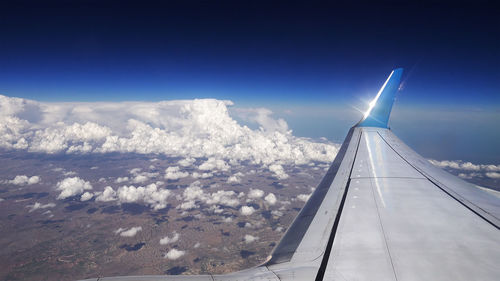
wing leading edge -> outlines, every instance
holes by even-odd
[[[403,143],[388,128],[389,117],[402,74],[402,69],[396,69],[390,74],[360,122],[351,128],[335,159],[325,176],[265,263],[255,268],[224,275],[180,276],[140,276],[99,278],[94,280],[297,280],[499,280],[500,268],[497,264],[500,259],[500,199],[434,166]]]

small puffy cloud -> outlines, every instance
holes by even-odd
[[[277,202],[276,196],[273,193],[269,193],[264,199],[268,204],[273,205]]]
[[[43,204],[42,204],[38,202],[34,203],[36,204],[25,206],[28,208],[30,208],[29,212],[32,212],[38,209],[41,209],[52,208],[56,206],[57,205],[53,203]]]
[[[485,172],[500,172],[500,165],[494,165],[474,164],[470,162],[466,162],[459,160],[451,161],[447,160],[439,161],[430,159],[429,162],[436,166],[443,168],[449,168],[457,170],[471,171],[478,172],[480,171]]]
[[[174,167],[169,167],[165,170],[165,174],[164,178],[168,180],[176,180],[189,176],[189,173],[180,171],[179,167],[177,166],[172,166]]]
[[[227,183],[241,183],[241,178],[238,177],[234,175],[232,176],[230,176],[227,181]]]
[[[9,181],[10,184],[19,185],[26,185],[28,181],[29,178],[25,175],[17,175],[15,178]]]
[[[480,177],[482,177],[482,174],[480,173],[473,172],[471,173],[460,173],[457,175],[461,178],[466,179],[470,179]]]
[[[103,192],[96,197],[95,201],[99,201],[106,202],[113,201],[117,200],[117,196],[116,193],[111,186],[106,186]]]
[[[244,237],[245,244],[246,243],[248,244],[253,242],[259,239],[259,237],[251,236],[253,235],[246,234]]]
[[[115,183],[120,183],[129,181],[129,178],[127,177],[118,177],[115,181]]]
[[[237,194],[233,191],[229,191],[219,190],[215,192],[211,193],[205,193],[201,187],[199,181],[194,181],[190,186],[185,189],[183,193],[183,197],[185,201],[178,208],[185,209],[190,209],[199,207],[195,203],[196,200],[200,201],[208,205],[223,205],[233,207],[237,206],[239,204],[239,200],[236,198]]]
[[[274,173],[277,178],[281,180],[286,179],[289,177],[288,174],[286,174],[282,165],[276,164],[274,164],[269,166],[269,170]]]
[[[120,236],[125,237],[133,237],[140,231],[142,231],[142,227],[140,226],[136,227],[131,227],[131,228],[127,230],[122,228],[120,228],[114,232],[116,233],[114,234],[120,234]]]
[[[139,174],[142,170],[142,168],[134,168],[130,170],[129,173],[133,175],[135,175]]]
[[[297,197],[298,200],[305,202],[308,202],[306,201],[310,198],[311,194],[299,194]]]
[[[40,177],[38,176],[33,176],[29,178],[28,181],[28,185],[30,185],[35,184],[40,182]]]
[[[271,214],[276,217],[280,217],[283,216],[283,212],[278,210],[275,210],[271,211]]]
[[[223,212],[224,210],[219,207],[221,206],[217,205],[213,205],[208,209],[211,211],[216,214],[219,214]]]
[[[156,178],[159,174],[160,173],[145,172],[141,172],[142,168],[133,168],[135,169],[131,169],[130,172],[133,176],[131,179],[132,182],[138,184],[144,183],[149,181],[154,178]]]
[[[263,191],[259,189],[252,189],[251,187],[250,191],[249,191],[247,196],[252,199],[255,199],[260,198],[264,196],[264,191]]]
[[[120,227],[120,228],[114,231],[115,235],[116,235],[120,233],[125,230],[127,229],[123,228]]]
[[[234,191],[228,191],[220,190],[215,192],[208,195],[204,201],[206,204],[211,205],[218,204],[233,207],[237,206],[239,204],[239,200],[235,198],[236,194]]]
[[[16,185],[20,185],[20,186],[36,184],[40,182],[40,177],[38,176],[33,176],[29,177],[25,175],[17,175],[15,178],[9,181],[8,182],[8,183]]]
[[[485,174],[487,177],[495,179],[499,179],[500,177],[500,173],[496,172],[489,172]]]
[[[189,157],[186,158],[179,161],[178,162],[179,165],[185,167],[192,166],[196,161],[196,159]]]
[[[165,245],[170,243],[174,243],[178,241],[180,237],[180,234],[176,232],[173,232],[173,236],[171,237],[169,237],[167,236],[159,240],[161,245]]]
[[[72,178],[67,178],[57,183],[56,188],[57,190],[61,191],[61,192],[57,198],[58,199],[66,199],[66,198],[82,194],[86,190],[91,190],[92,186],[88,181],[84,181],[84,180],[78,177],[70,177]]]
[[[140,186],[136,187],[132,185],[130,186],[123,186],[118,189],[117,192],[118,199],[120,203],[134,203],[141,202],[152,207],[153,209],[157,210],[165,208],[167,205],[167,199],[170,195],[170,190],[158,188],[156,184],[153,183],[148,185],[145,187]]]
[[[198,248],[202,245],[200,244],[202,243],[199,242],[195,243],[196,244],[192,247],[197,248]]]
[[[149,180],[149,178],[147,176],[139,174],[140,175],[135,176],[132,181],[134,182],[132,183],[143,183]]]
[[[184,210],[188,210],[197,208],[200,206],[196,205],[196,204],[194,200],[189,200],[180,204],[177,208]]]
[[[438,167],[459,171],[463,171],[459,173],[458,172],[458,176],[464,179],[480,178],[485,177],[491,178],[495,179],[500,178],[500,165],[484,164],[474,164],[470,162],[466,162],[459,160],[452,161],[448,160],[439,161],[430,159],[429,162]]]
[[[244,174],[240,172],[236,172],[238,173],[234,174],[228,178],[227,183],[241,183],[241,177],[245,176],[244,175]]]
[[[196,200],[194,199],[202,200],[204,199],[206,195],[205,196],[204,192],[201,187],[201,183],[198,181],[194,181],[196,182],[191,183],[183,192],[184,199],[187,200]]]
[[[242,206],[240,210],[240,213],[243,215],[247,216],[252,215],[255,211],[255,209],[251,206]]]
[[[192,177],[196,179],[199,178],[200,178],[204,179],[213,177],[213,173],[208,173],[204,172],[204,173],[193,172]]]
[[[164,257],[171,260],[175,260],[181,257],[185,254],[185,251],[174,249],[172,249],[166,253]]]
[[[215,157],[210,157],[208,160],[201,164],[198,168],[200,170],[204,170],[209,171],[216,170],[225,171],[229,170],[229,166],[224,160],[213,158]]]
[[[83,193],[80,200],[83,202],[83,201],[87,201],[93,198],[94,194],[89,192],[84,192],[86,193]]]

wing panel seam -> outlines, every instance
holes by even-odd
[[[371,179],[370,182],[370,188],[372,192],[374,202],[376,207],[378,220],[382,231],[382,235],[384,239],[384,241],[387,251],[395,279],[398,280],[394,264],[391,253],[389,247],[386,234],[385,231],[382,221],[382,219],[380,215],[379,206],[376,199],[375,193],[373,189],[373,184]],[[376,179],[377,178],[373,179],[376,180]]]

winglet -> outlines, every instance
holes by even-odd
[[[395,98],[396,93],[399,89],[401,77],[403,72],[403,68],[398,68],[393,70],[377,94],[377,96],[370,102],[369,107],[365,113],[363,119],[356,126],[363,127],[375,127],[388,128],[388,122],[391,111]]]

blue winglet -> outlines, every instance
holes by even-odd
[[[392,71],[375,98],[371,101],[368,109],[365,113],[364,117],[356,126],[363,127],[375,127],[388,128],[388,122],[391,111],[395,98],[396,93],[399,89],[401,77],[403,72],[403,68],[399,68]]]

